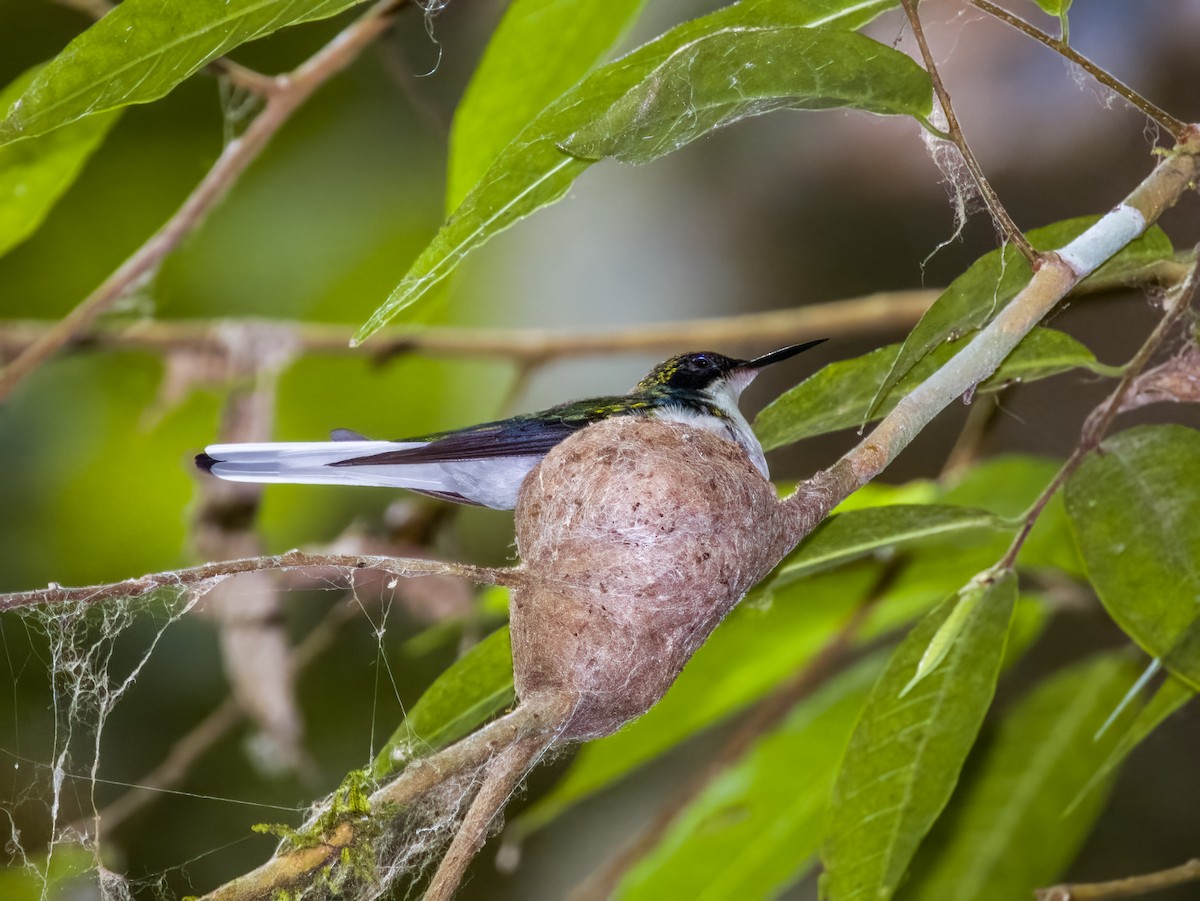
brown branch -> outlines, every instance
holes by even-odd
[[[1079,441],[1068,458],[1031,507],[1011,545],[999,563],[999,567],[1011,567],[1046,505],[1083,461],[1087,455],[1097,447],[1124,406],[1127,397],[1150,360],[1171,331],[1190,308],[1200,285],[1200,274],[1195,266],[1188,279],[1168,296],[1163,316],[1127,365],[1117,385],[1107,398],[1090,413],[1082,427]]]
[[[547,329],[479,329],[448,327],[420,329],[385,329],[371,339],[375,360],[407,353],[452,357],[495,357],[532,365],[564,357],[618,353],[673,353],[684,347],[761,348],[823,335],[831,338],[910,328],[941,293],[937,288],[879,293],[781,310],[724,317],[646,324],[629,328],[583,332]],[[134,350],[161,353],[183,350],[220,354],[230,352],[230,335],[251,328],[270,332],[272,342],[309,355],[362,355],[363,351],[349,346],[354,326],[245,318],[224,320],[143,320],[122,324],[98,324],[94,329],[73,337],[64,349]],[[1091,277],[1076,287],[1074,295],[1092,294],[1151,284],[1178,284],[1191,269],[1192,260],[1185,258],[1150,262],[1135,273],[1118,273],[1117,277]],[[0,358],[21,354],[58,325],[52,322],[28,320],[0,324]]]
[[[524,704],[505,716],[487,725],[433,756],[413,762],[394,780],[373,793],[370,800],[372,810],[383,809],[402,812],[415,801],[446,782],[477,770],[518,742],[553,735],[570,712],[567,708]],[[202,901],[249,901],[271,896],[281,888],[302,884],[310,879],[312,872],[337,861],[339,853],[355,840],[357,830],[351,821],[344,821],[316,848],[284,849],[258,868],[221,886],[203,897]]]
[[[1172,116],[1079,53],[1063,40],[1050,35],[1023,19],[987,0],[968,0],[972,5],[1049,47],[1089,74],[1098,82],[1119,95],[1149,118],[1163,127],[1178,141],[1183,140],[1187,127],[1182,121]]]
[[[309,568],[328,568],[336,570],[374,570],[400,577],[409,577],[441,574],[458,576],[480,584],[515,585],[520,573],[510,569],[493,569],[458,563],[377,555],[337,554],[314,554],[293,550],[283,554],[209,563],[193,567],[156,573],[117,582],[81,587],[64,587],[54,583],[46,588],[0,595],[0,612],[35,605],[73,603],[88,604],[147,595],[160,590],[198,587],[202,589],[209,583],[242,573]]]
[[[439,865],[424,897],[424,901],[451,901],[457,890],[468,867],[486,840],[492,823],[503,809],[512,793],[540,756],[553,741],[553,734],[542,733],[523,737],[513,742],[493,758],[488,767],[486,775],[464,819]]]
[[[1110,899],[1136,897],[1186,883],[1200,881],[1200,857],[1178,866],[1161,871],[1104,882],[1095,883],[1063,884],[1047,888],[1035,889],[1036,901],[1100,901]]]
[[[0,372],[0,401],[7,399],[18,384],[73,339],[90,328],[97,318],[150,274],[177,245],[202,222],[205,215],[218,203],[278,130],[320,85],[350,64],[364,47],[390,26],[397,5],[396,0],[382,0],[291,73],[276,78],[277,89],[268,95],[264,108],[241,136],[228,143],[217,161],[173,216],[102,284],[52,328],[40,336]]]
[[[987,180],[963,133],[953,109],[950,96],[942,81],[926,39],[916,7],[918,0],[901,0],[938,100],[946,117],[949,137],[957,148],[995,222],[1008,239],[1017,247],[1036,271],[1042,256],[1035,250],[1004,208],[998,196]]]
[[[116,5],[108,0],[55,0],[59,5],[76,10],[94,19],[99,19],[112,10]]]
[[[562,357],[604,353],[674,352],[683,347],[769,347],[818,335],[833,337],[910,328],[940,293],[934,289],[879,293],[857,298],[762,313],[641,325],[631,328],[583,332],[547,329],[474,329],[468,328],[386,329],[371,339],[374,359],[409,353],[454,357],[495,357],[535,364]],[[348,346],[355,327],[331,324],[241,319],[237,320],[141,320],[128,324],[103,324],[70,340],[69,349],[143,350],[164,353],[179,350],[228,352],[230,334],[241,328],[268,328],[277,333],[279,341],[308,354],[363,356],[365,351]],[[23,353],[57,325],[41,321],[18,321],[0,326],[0,356]]]

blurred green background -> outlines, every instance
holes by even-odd
[[[877,291],[944,284],[995,242],[984,216],[923,264],[953,228],[941,178],[910,122],[832,113],[776,115],[739,124],[649,167],[597,165],[560,204],[511,230],[471,258],[447,290],[412,313],[426,324],[590,329],[787,307]],[[267,317],[360,325],[385,297],[442,219],[446,133],[456,102],[504,5],[494,2],[450,5],[429,22],[411,8],[388,37],[322,90],[293,118],[204,224],[112,318]],[[81,352],[56,360],[29,379],[0,413],[0,590],[104,581],[197,562],[187,531],[196,485],[190,457],[216,436],[223,389],[204,384],[170,404],[162,398],[164,363],[148,353]],[[206,889],[264,858],[272,839],[247,835],[252,823],[296,818],[257,804],[300,806],[367,761],[430,679],[455,657],[456,635],[405,646],[420,625],[395,612],[381,638],[364,613],[298,686],[316,770],[308,779],[273,779],[250,767],[238,734],[205,758],[181,788],[203,796],[164,799],[108,840],[115,870],[166,880],[171,892]],[[964,22],[957,4],[921,5],[967,134],[1013,216],[1024,227],[1108,208],[1149,170],[1149,145],[1140,117],[1076,84],[1057,57],[987,21]],[[225,133],[245,120],[214,78],[200,73],[159,103],[129,109],[39,232],[0,260],[0,317],[51,319],[67,313],[168,217],[218,156]],[[632,355],[562,361],[537,370],[523,387],[513,366],[499,360],[398,358],[383,365],[349,357],[299,358],[279,379],[275,438],[318,441],[334,426],[390,438],[453,427],[574,397],[626,390],[655,360]],[[227,694],[211,624],[191,616],[172,626],[103,731],[101,779],[135,781]],[[1143,748],[1079,866],[1080,874],[1152,870],[1194,855],[1200,780],[1184,751],[1200,739],[1195,711]],[[1200,119],[1199,2],[1143,5],[1094,0],[1072,12],[1072,43],[1182,119]],[[61,624],[0,617],[9,691],[0,703],[1,799],[30,850],[46,840],[46,781],[54,728],[49,646]],[[463,897],[558,898],[632,826],[708,747],[703,738],[570,816],[563,827],[533,839],[519,873],[501,880],[484,860]],[[259,529],[269,552],[328,542],[356,521],[372,530],[395,495],[383,490],[274,486],[265,491]],[[1061,415],[1056,393],[1070,391],[1072,411],[1104,387],[1070,376],[1010,393],[985,449],[1064,454],[1081,424]],[[40,0],[0,0],[0,83],[53,55],[87,24],[78,12]],[[1073,305],[1053,323],[1083,339],[1108,363],[1128,357],[1155,316],[1141,298],[1107,297]],[[512,557],[509,514],[463,509],[438,535],[438,550],[462,559],[497,564]],[[264,72],[286,71],[328,40],[347,18],[295,28],[237,51],[236,60]],[[951,410],[902,457],[889,479],[936,474],[966,414]],[[112,672],[128,672],[165,621],[162,606],[145,604],[112,650]],[[777,478],[799,478],[849,446],[845,434],[785,452],[771,461]],[[715,4],[652,3],[630,44]],[[1065,646],[1113,640],[1095,612],[1066,618],[1053,636]],[[340,592],[289,594],[288,628],[300,636]],[[1195,196],[1162,223],[1179,248],[1200,239]],[[859,353],[901,336],[879,333],[830,345],[804,367]],[[756,383],[746,405],[756,408],[810,370],[793,367]],[[888,15],[870,30],[889,43],[900,34],[899,19]],[[1165,796],[1179,799],[1178,809],[1145,806]],[[70,803],[86,784],[68,779]],[[101,783],[99,802],[120,789]],[[553,776],[536,774],[531,793]]]

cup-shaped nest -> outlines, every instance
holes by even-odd
[[[743,596],[779,559],[784,522],[775,492],[738,445],[709,431],[678,423],[638,417],[616,417],[584,429],[552,450],[523,483],[516,510],[517,540],[524,576],[510,603],[516,689],[522,703],[552,702],[557,709],[565,701],[573,711],[560,738],[574,740],[607,735],[648,710],[666,691],[696,649]]]

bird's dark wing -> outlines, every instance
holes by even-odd
[[[330,465],[339,466],[430,463],[518,456],[542,456],[574,432],[606,416],[638,412],[642,405],[624,397],[606,397],[562,405],[538,414],[524,415],[504,420],[476,425],[464,429],[405,440],[428,442],[420,446],[408,447],[340,461]]]

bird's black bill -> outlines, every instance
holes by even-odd
[[[738,367],[744,369],[760,369],[764,367],[790,358],[825,342],[828,338],[824,338],[782,348],[768,353],[751,360],[744,362]]]

